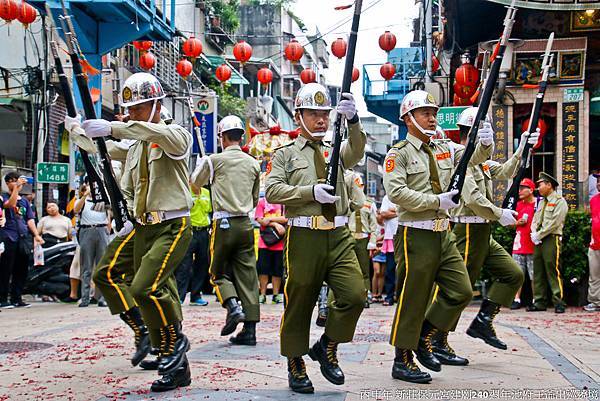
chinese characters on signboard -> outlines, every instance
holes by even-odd
[[[563,123],[562,150],[562,166],[563,170],[562,179],[562,194],[569,206],[569,209],[573,210],[577,209],[578,203],[577,189],[578,177],[578,158],[579,148],[578,144],[579,124],[579,103],[563,103],[562,108]]]
[[[206,154],[217,153],[217,97],[204,97],[196,100],[195,105],[196,106],[195,115],[200,125],[197,131],[201,137]],[[193,151],[194,154],[199,154],[200,150],[198,144],[198,139],[197,135],[193,135],[193,142],[194,140]]]
[[[503,163],[507,161],[508,157],[508,106],[492,106],[491,108],[492,126],[495,133],[495,149],[492,158],[495,162]],[[493,191],[494,203],[497,205],[501,205],[508,189],[508,181],[493,181]]]

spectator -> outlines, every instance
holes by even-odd
[[[381,252],[384,238],[384,228],[378,225],[377,247],[372,253],[373,270],[372,287],[372,303],[379,303],[383,302],[382,296],[384,285],[385,268],[386,258],[385,254]]]
[[[595,174],[596,182],[596,186],[598,193],[590,200],[590,209],[592,220],[592,236],[590,245],[588,250],[589,268],[589,272],[588,305],[584,306],[584,311],[595,312],[600,312],[600,174]]]
[[[70,266],[69,274],[70,288],[70,293],[69,297],[62,299],[61,302],[68,303],[76,303],[79,299],[80,272],[80,248],[81,247],[77,246],[75,252],[72,262]]]
[[[394,305],[396,276],[396,265],[394,257],[394,246],[393,239],[398,227],[398,223],[396,211],[396,207],[389,199],[387,195],[383,198],[378,217],[378,223],[384,226],[384,238],[381,252],[385,254],[386,258],[386,263],[384,283],[384,291],[386,295],[383,304],[385,306],[389,306]]]
[[[3,240],[4,240],[4,235],[2,230],[1,230],[4,226],[6,222],[6,219],[4,215],[3,209],[4,208],[0,207],[0,258],[3,252],[4,253],[5,248]],[[3,200],[2,196],[0,196],[0,205],[2,205],[4,201]]]
[[[84,183],[80,192],[80,197],[74,205],[74,212],[79,214],[78,238],[80,247],[81,297],[79,307],[86,307],[90,304],[91,278],[92,272],[102,256],[109,242],[109,233],[110,229],[109,220],[106,211],[100,211],[94,210],[95,206],[91,199],[90,187]],[[95,294],[98,306],[108,306],[102,298],[100,294]]]
[[[45,247],[49,247],[57,244],[69,240],[72,228],[72,223],[70,219],[60,214],[58,206],[55,202],[48,202],[46,208],[47,215],[41,218],[38,223],[37,226],[38,233],[41,235],[45,242]]]
[[[600,168],[596,166],[590,169],[590,174],[588,178],[588,190],[590,202],[595,195],[599,193],[599,191],[597,185],[597,178],[599,174],[600,176]]]
[[[35,190],[32,189],[31,193],[27,194],[24,194],[24,196],[28,201],[32,210],[35,222],[37,223],[38,221],[39,215],[38,217],[37,209],[35,203],[36,194]]]
[[[535,209],[536,200],[534,196],[535,184],[531,179],[526,178],[521,181],[519,189],[519,200],[517,204],[517,213],[516,234],[514,239],[512,257],[523,271],[524,275],[528,276],[533,289],[533,256],[535,247],[531,239],[531,225]],[[521,289],[519,289],[510,309],[518,309],[522,306],[520,297],[521,293]]]
[[[283,271],[283,237],[285,236],[287,220],[284,215],[282,204],[269,204],[263,196],[258,202],[255,213],[255,219],[260,225],[259,252],[257,266],[260,290],[259,302],[263,305],[266,301],[266,290],[270,275],[272,279],[273,292],[272,302],[277,304],[283,301],[279,293]]]
[[[10,193],[2,196],[4,200],[2,206],[4,210],[6,221],[4,227],[0,229],[5,249],[0,259],[0,308],[26,307],[31,306],[22,300],[22,292],[25,285],[28,273],[28,268],[33,249],[30,232],[32,234],[35,242],[43,245],[44,241],[38,234],[32,210],[28,201],[18,194],[27,180],[20,177],[18,173],[14,171],[6,174],[4,178]],[[8,302],[9,288],[10,290],[10,302]]]
[[[191,209],[191,223],[193,236],[186,254],[175,273],[180,301],[183,305],[188,290],[191,292],[190,297],[190,305],[199,306],[207,306],[209,302],[202,298],[202,290],[208,275],[209,261],[209,233],[210,219],[209,215],[212,211],[211,199],[209,190],[205,188],[199,188],[191,184],[191,192],[194,203]]]

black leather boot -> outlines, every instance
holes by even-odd
[[[429,373],[421,371],[418,366],[414,363],[412,350],[404,349],[396,347],[395,350],[395,357],[392,372],[392,378],[414,383],[429,383],[432,379]]]
[[[425,320],[423,324],[416,353],[418,361],[427,368],[436,372],[441,371],[441,362],[434,356],[432,346],[432,340],[438,331],[429,321]]]
[[[230,337],[230,342],[235,345],[241,345],[256,346],[256,322],[244,322],[243,328],[237,335]]]
[[[326,379],[333,384],[337,385],[341,385],[345,382],[345,377],[343,372],[339,366],[337,358],[337,348],[338,344],[329,339],[324,333],[318,342],[317,341],[309,351],[309,355],[311,359],[320,363],[320,368],[321,372]]]
[[[289,386],[293,392],[308,394],[309,393],[314,393],[314,388],[312,383],[307,374],[305,365],[304,361],[302,357],[297,357],[293,358],[288,358],[288,380]]]
[[[458,356],[457,356],[455,352],[448,342],[448,332],[440,331],[434,338],[432,344],[433,353],[436,358],[444,365],[465,366],[469,364],[468,359]]]
[[[173,390],[180,387],[185,387],[191,385],[191,373],[189,363],[184,355],[182,366],[180,366],[171,373],[165,374],[160,378],[154,381],[151,386],[151,391],[156,392],[161,392]]]
[[[157,357],[153,359],[146,359],[140,362],[139,366],[144,370],[158,370],[158,366],[160,362],[160,358],[158,356],[160,351],[156,348],[151,348],[151,351],[148,353]]]
[[[151,347],[149,333],[147,328],[144,323],[143,319],[137,306],[135,306],[127,311],[120,314],[120,318],[132,329],[134,333],[136,350],[131,359],[132,366],[137,366],[147,355],[150,351]]]
[[[176,324],[169,325],[161,328],[161,336],[160,359],[158,370],[159,375],[166,375],[174,372],[183,364],[186,359],[185,354],[190,348],[189,340],[181,331],[181,327],[180,322]]]
[[[504,350],[507,350],[507,345],[497,338],[495,330],[493,326],[493,320],[500,310],[500,305],[493,302],[487,299],[484,299],[479,312],[467,330],[467,334],[472,337],[481,339],[486,343],[496,348]]]
[[[226,322],[221,332],[221,336],[223,336],[231,334],[235,331],[238,324],[245,321],[245,315],[243,311],[236,298],[229,298],[222,304],[227,310]]]

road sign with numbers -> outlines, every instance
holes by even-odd
[[[41,162],[36,164],[37,178],[37,182],[42,183],[58,183],[60,184],[69,182],[69,163],[61,163]]]

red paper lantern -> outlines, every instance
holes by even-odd
[[[296,39],[292,39],[286,47],[284,52],[286,59],[293,63],[298,62],[302,57],[304,53],[304,48]]]
[[[19,7],[15,0],[0,0],[0,17],[8,22],[10,22],[15,19],[19,18]]]
[[[145,52],[139,56],[139,64],[141,68],[145,70],[149,70],[153,68],[155,66],[156,60],[154,55],[150,52]]]
[[[332,43],[331,48],[333,55],[340,59],[344,57],[345,57],[347,50],[347,45],[346,41],[342,38],[338,38]]]
[[[257,73],[257,78],[260,83],[265,86],[271,83],[273,79],[273,74],[272,72],[269,68],[265,67],[260,69]]]
[[[192,63],[185,59],[183,59],[178,62],[176,66],[176,70],[179,75],[184,78],[188,76],[192,73],[193,67]]]
[[[392,33],[389,31],[385,31],[379,38],[379,45],[381,49],[389,53],[389,52],[395,48],[397,41],[396,36]]]
[[[358,68],[354,67],[353,69],[352,76],[352,82],[356,82],[359,78],[360,76],[360,72]]]
[[[196,58],[200,56],[202,52],[203,48],[202,44],[200,40],[192,36],[183,43],[182,48],[183,54],[191,58]]]
[[[440,67],[440,63],[438,59],[435,55],[432,55],[432,73],[434,73],[438,71]]]
[[[546,134],[548,131],[549,127],[545,120],[541,118],[538,119],[538,124],[537,128],[541,129],[540,130],[540,138],[539,138],[537,143],[533,147],[534,149],[538,149],[542,145],[543,139]],[[529,129],[530,119],[528,118],[522,123],[521,128],[521,132],[525,132]],[[536,130],[532,128],[532,131]]]
[[[465,63],[458,68],[455,73],[455,82],[461,86],[465,86],[476,87],[479,79],[479,72],[476,67],[469,63]]]
[[[30,24],[34,22],[37,17],[37,12],[35,8],[29,4],[23,1],[19,9],[19,13],[18,20],[27,27]]]
[[[461,85],[457,84],[456,82],[453,87],[454,88],[454,92],[459,98],[466,99],[471,98],[471,97],[477,90],[477,86]]]
[[[234,46],[233,51],[234,56],[237,61],[243,64],[250,60],[253,50],[251,46],[245,41],[241,40]]]
[[[150,41],[146,40],[147,41],[133,41],[133,45],[138,51],[142,52],[147,51],[152,47],[153,43],[154,42]]]
[[[305,84],[316,82],[316,75],[315,71],[309,68],[306,68],[300,73],[300,77],[301,81]]]
[[[380,67],[380,73],[383,78],[387,81],[393,78],[396,72],[396,68],[395,67],[392,63],[388,62],[387,62]]]
[[[453,105],[456,106],[467,106],[472,104],[469,98],[461,98],[454,94],[453,101]]]
[[[216,77],[221,83],[225,82],[231,78],[231,76],[232,72],[228,65],[224,64],[223,64],[217,68],[215,72]]]

